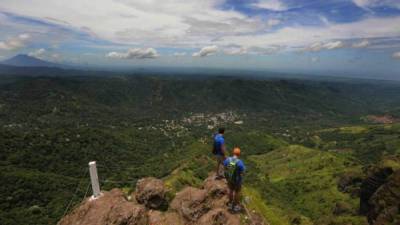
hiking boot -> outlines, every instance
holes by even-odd
[[[217,175],[215,179],[218,180],[219,180],[226,178],[222,175]]]
[[[239,205],[235,205],[232,209],[233,212],[238,213],[239,213],[243,210],[241,206]]]

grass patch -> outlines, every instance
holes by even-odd
[[[261,193],[264,201],[275,203],[290,216],[292,210],[315,221],[318,219],[326,217],[332,219],[333,217],[332,212],[337,202],[345,202],[356,209],[358,205],[358,200],[352,199],[349,195],[342,193],[337,190],[337,182],[339,175],[348,172],[361,170],[360,166],[349,167],[346,158],[329,152],[325,152],[296,145],[278,149],[266,154],[250,157],[251,161],[256,164],[260,172],[260,185],[257,186],[257,190]]]

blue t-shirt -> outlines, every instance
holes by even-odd
[[[236,165],[238,170],[238,182],[241,183],[242,179],[242,175],[244,171],[245,173],[246,168],[242,160],[238,159],[236,159],[237,161]],[[234,157],[228,157],[228,158],[224,160],[223,164],[226,168],[233,159],[234,161]]]
[[[216,150],[216,154],[218,155],[222,155],[222,147],[224,144],[225,143],[223,135],[218,133],[219,134],[215,134],[214,139],[214,147]]]

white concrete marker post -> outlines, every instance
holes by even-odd
[[[95,199],[101,195],[99,183],[98,176],[97,172],[96,161],[91,161],[93,162],[89,162],[89,166],[90,176],[93,193],[93,194],[92,198]]]

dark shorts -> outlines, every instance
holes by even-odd
[[[217,154],[215,156],[217,160],[217,162],[222,164],[225,159],[225,157],[223,155]]]
[[[240,191],[242,186],[242,183],[240,182],[236,183],[233,184],[229,183],[228,182],[228,186],[230,190],[235,191]]]

